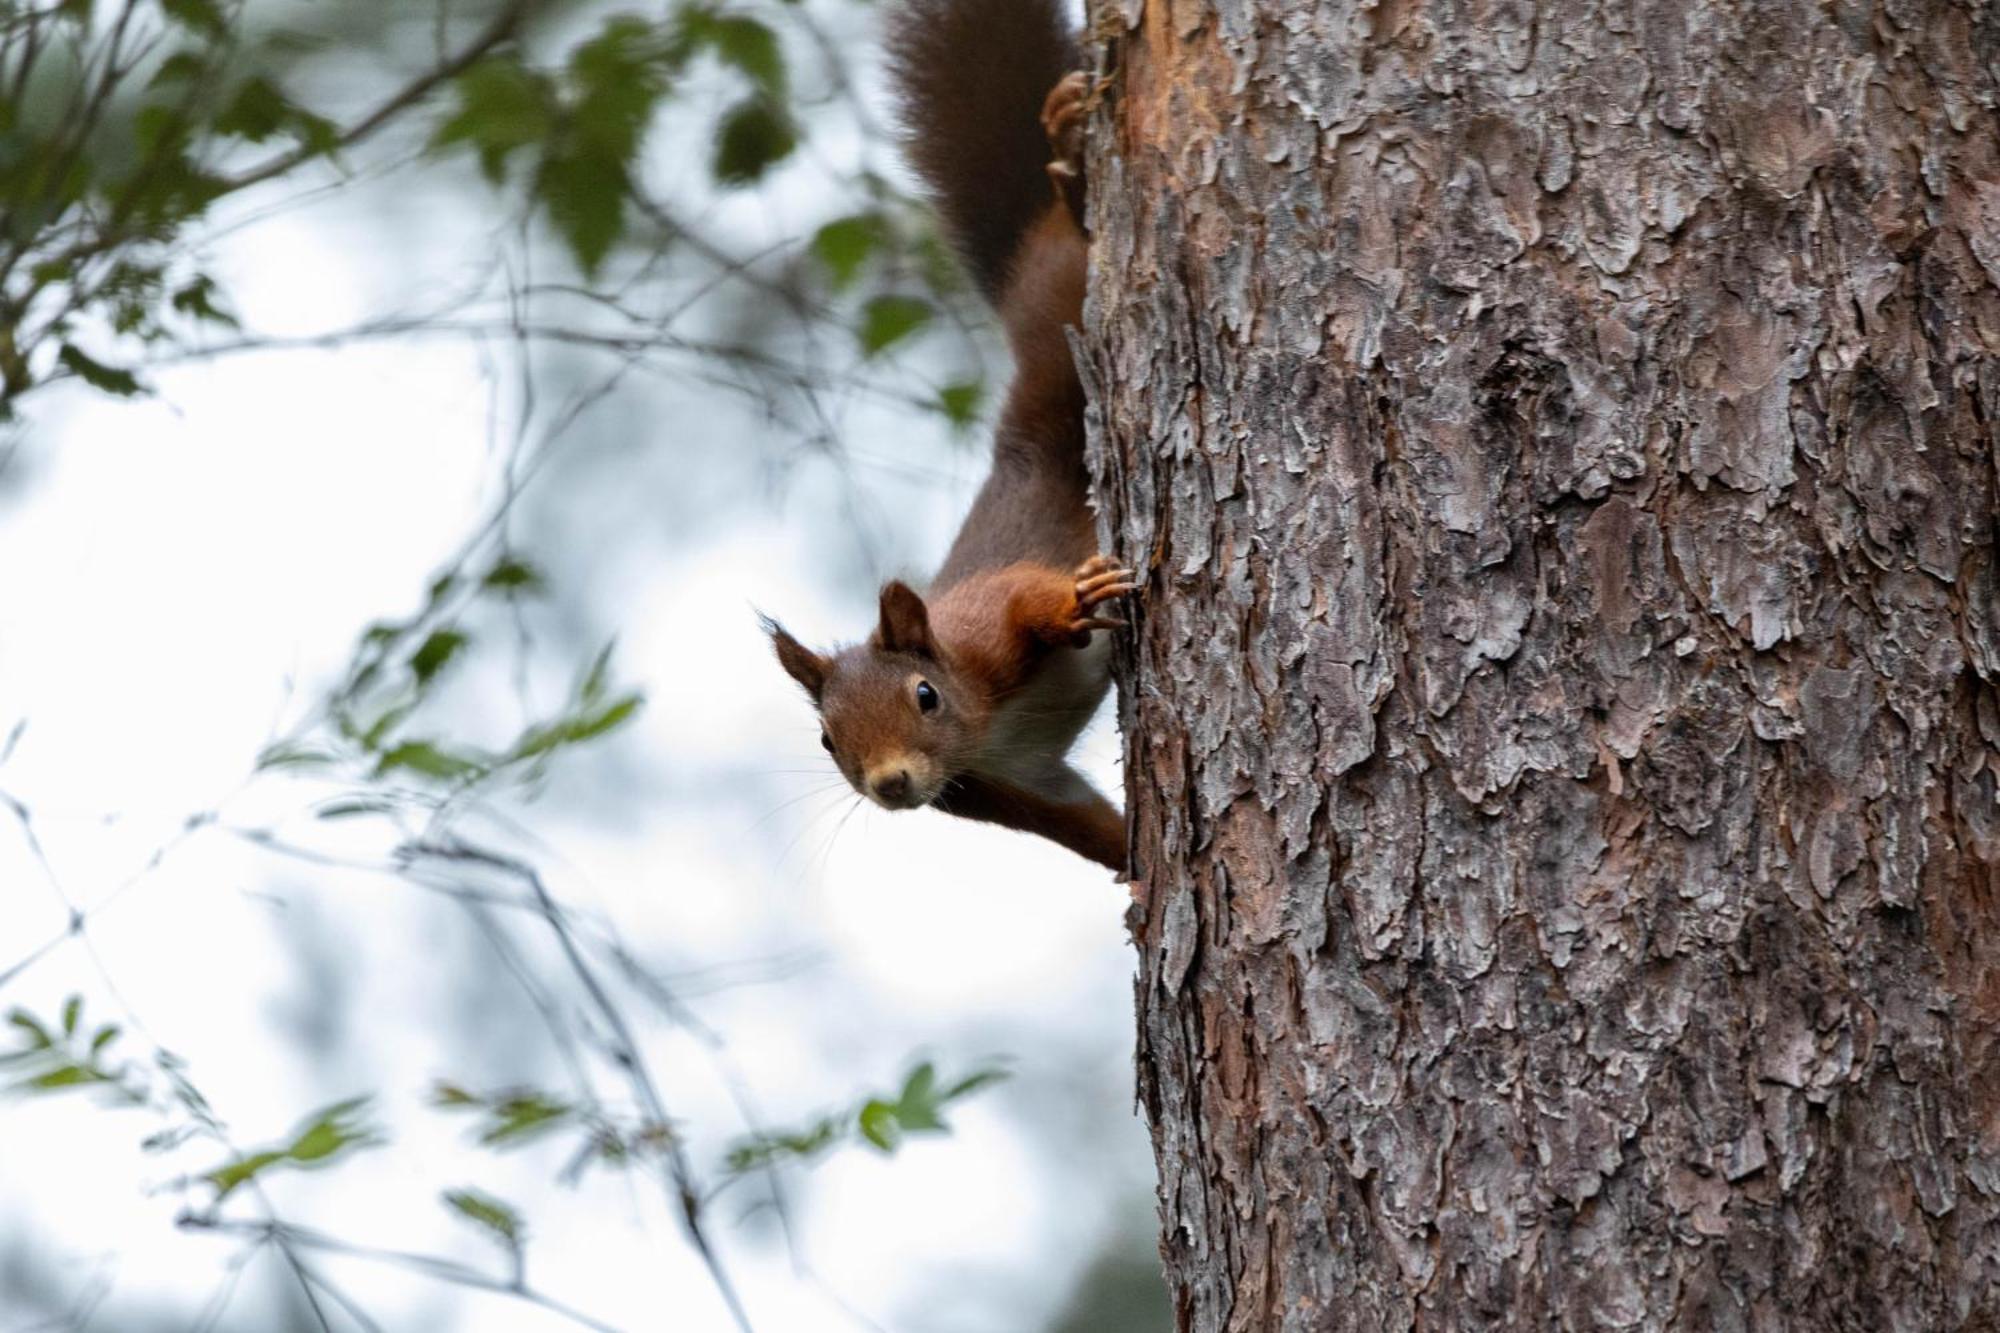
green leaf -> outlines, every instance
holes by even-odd
[[[947,1102],[954,1101],[990,1085],[1005,1081],[1011,1076],[1007,1070],[998,1068],[988,1068],[977,1072],[959,1081],[946,1090],[941,1100]]]
[[[383,743],[415,710],[416,704],[410,700],[387,708],[358,738],[361,745],[369,751],[376,751]]]
[[[287,127],[301,145],[315,154],[324,155],[332,154],[340,147],[341,135],[340,128],[330,120],[315,113],[295,107]]]
[[[576,98],[556,132],[548,135],[533,191],[587,276],[592,276],[623,233],[630,169],[655,106],[666,86],[667,51],[651,24],[628,15],[608,19],[598,36],[576,48],[567,67],[567,80]]]
[[[434,1084],[432,1091],[432,1105],[441,1108],[453,1108],[474,1107],[484,1105],[483,1100],[459,1086],[446,1081],[440,1080]]]
[[[949,384],[940,390],[938,396],[939,408],[954,425],[962,428],[976,423],[984,385],[977,380]]]
[[[810,1161],[834,1145],[841,1138],[842,1122],[827,1116],[803,1131],[756,1134],[730,1146],[725,1159],[728,1170],[738,1174],[759,1169],[780,1158],[791,1157],[803,1162]]]
[[[586,276],[594,276],[603,259],[622,234],[624,226],[624,201],[629,189],[625,165],[619,158],[584,140],[573,140],[545,157],[535,179],[534,192]]]
[[[776,33],[761,21],[747,16],[721,15],[695,9],[689,13],[685,22],[685,33],[692,44],[710,49],[720,60],[742,72],[767,94],[776,97],[783,93],[787,80],[785,59]]]
[[[643,695],[635,692],[625,696],[599,712],[579,719],[568,730],[567,741],[575,743],[591,740],[610,732],[632,718],[643,705]]]
[[[632,161],[656,103],[666,88],[662,43],[652,25],[634,16],[615,16],[606,21],[599,35],[575,49],[568,66],[569,81],[578,94],[572,117],[573,130],[623,167]]]
[[[200,1177],[214,1187],[218,1204],[239,1188],[273,1166],[286,1165],[301,1169],[319,1169],[330,1165],[347,1151],[375,1146],[384,1141],[362,1116],[370,1099],[358,1098],[337,1103],[316,1113],[285,1146],[261,1150],[241,1156]]]
[[[257,758],[256,767],[257,771],[284,768],[317,767],[337,762],[337,755],[295,742],[277,742],[265,748]]]
[[[557,1128],[572,1115],[574,1108],[532,1090],[508,1095],[492,1107],[493,1120],[479,1136],[479,1142],[489,1146],[516,1146],[539,1137]]]
[[[207,76],[210,67],[208,54],[196,50],[186,49],[174,52],[163,61],[148,82],[147,88],[157,87],[173,83],[196,83]]]
[[[811,252],[827,270],[830,285],[838,292],[850,287],[867,261],[887,240],[887,226],[879,215],[868,213],[837,219],[821,227],[811,242]]]
[[[105,1075],[90,1068],[69,1063],[28,1080],[21,1087],[39,1091],[52,1091],[101,1083],[109,1081]]]
[[[239,137],[260,143],[278,133],[290,123],[295,109],[275,85],[261,76],[253,76],[244,82],[214,121],[212,127],[217,133]]]
[[[444,751],[430,741],[411,741],[399,745],[382,756],[375,771],[378,777],[400,769],[407,769],[423,776],[454,782],[483,772],[483,765],[472,759]]]
[[[514,592],[532,592],[541,590],[544,585],[543,577],[534,567],[516,559],[508,558],[500,561],[483,577],[481,584],[483,588]]]
[[[940,1114],[941,1107],[934,1066],[927,1061],[918,1065],[907,1078],[895,1109],[899,1126],[906,1132],[942,1132],[947,1128]]]
[[[442,1199],[447,1206],[501,1240],[511,1250],[519,1247],[523,1230],[521,1218],[516,1210],[501,1200],[472,1188],[444,1192]]]
[[[161,9],[170,18],[188,27],[214,37],[223,37],[226,33],[226,21],[220,6],[213,0],[160,0]]]
[[[59,259],[37,263],[30,268],[31,277],[35,283],[46,286],[67,282],[75,272],[75,266],[72,261]]]
[[[508,157],[519,148],[543,142],[551,134],[555,117],[555,94],[546,76],[525,67],[514,56],[495,56],[479,62],[458,78],[455,85],[459,98],[459,111],[441,125],[431,141],[434,149],[462,141],[476,148],[483,174],[496,186],[504,179]]]
[[[409,665],[420,688],[427,686],[470,642],[468,636],[454,629],[434,630],[409,659]]]
[[[57,359],[61,365],[95,388],[120,397],[134,396],[144,391],[144,387],[132,372],[105,365],[86,354],[73,345],[65,343],[60,348]]]
[[[66,1000],[61,1013],[62,1032],[66,1037],[75,1036],[82,1009],[82,998],[77,995],[72,995]]]
[[[172,295],[171,304],[173,309],[192,318],[232,327],[241,327],[238,319],[231,313],[215,304],[216,285],[208,276],[198,276]]]
[[[171,1151],[190,1140],[199,1132],[198,1126],[184,1125],[162,1130],[148,1136],[140,1142],[141,1150],[149,1154],[157,1154]]]
[[[871,1099],[860,1110],[857,1117],[858,1128],[866,1140],[885,1152],[894,1152],[898,1139],[896,1112],[892,1106],[878,1099]]]
[[[218,1203],[269,1167],[283,1160],[283,1152],[268,1150],[241,1157],[201,1177],[216,1189]]]
[[[580,714],[531,728],[517,741],[509,757],[515,761],[543,756],[567,745],[582,743],[597,738],[624,724],[643,706],[643,695],[634,692],[595,712]]]
[[[927,324],[933,316],[933,306],[919,298],[896,295],[883,295],[872,299],[864,308],[859,336],[865,355],[874,356],[913,334]]]
[[[239,86],[232,98],[214,120],[211,127],[216,133],[261,142],[279,133],[289,133],[303,145],[316,153],[329,153],[339,145],[339,130],[332,122],[292,103],[276,85],[262,76],[252,76]]]
[[[594,703],[602,698],[608,686],[610,666],[616,643],[615,638],[606,643],[596,656],[578,688],[577,697],[586,704]]]
[[[30,1045],[36,1049],[46,1049],[53,1045],[53,1037],[39,1021],[26,1011],[16,1007],[7,1014],[7,1022],[23,1032]]]
[[[787,157],[798,147],[798,131],[786,112],[766,98],[756,96],[730,109],[718,127],[712,163],[712,175],[723,185],[744,185],[761,179],[770,168]]]
[[[293,1162],[301,1165],[323,1163],[345,1148],[369,1145],[381,1141],[360,1117],[370,1100],[364,1097],[338,1103],[320,1112],[295,1138],[285,1155]]]
[[[99,1029],[94,1036],[90,1046],[90,1052],[93,1058],[102,1054],[121,1034],[122,1029],[118,1025],[112,1024]]]

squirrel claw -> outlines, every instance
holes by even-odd
[[[1137,591],[1139,587],[1134,571],[1123,567],[1112,557],[1097,555],[1080,565],[1075,572],[1075,595],[1079,614],[1111,599]]]
[[[1040,117],[1042,126],[1057,164],[1067,166],[1073,174],[1081,154],[1081,123],[1090,89],[1088,76],[1082,71],[1071,71],[1058,81],[1045,99]]]
[[[1079,646],[1087,645],[1092,631],[1127,628],[1130,622],[1117,617],[1094,613],[1102,604],[1138,590],[1135,573],[1110,556],[1096,555],[1078,566],[1074,573],[1075,612],[1067,627],[1071,641]]]
[[[1055,85],[1044,102],[1041,123],[1049,143],[1052,159],[1045,166],[1057,200],[1081,227],[1084,215],[1083,154],[1083,119],[1090,87],[1086,74],[1074,70]]]
[[[1137,590],[1138,585],[1133,580],[1133,572],[1125,569],[1113,569],[1077,581],[1076,594],[1080,606],[1088,607]]]

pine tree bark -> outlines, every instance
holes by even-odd
[[[1092,443],[1106,546],[1149,571],[1137,626],[1120,668],[1136,868],[1151,890],[1137,921],[1140,1096],[1159,1159],[1163,1257],[1183,1330],[1575,1328],[1929,1331],[2000,1328],[2000,619],[1994,552],[2000,402],[2000,4],[1980,0],[1094,0],[1108,81],[1093,133]]]

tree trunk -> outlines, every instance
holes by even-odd
[[[1149,571],[1137,631],[1120,667],[1136,866],[1151,891],[1138,920],[1139,1090],[1158,1156],[1164,1259],[1183,1330],[1572,1328],[1945,1330],[2000,1328],[2000,624],[1994,558],[2000,390],[2000,3],[1928,0],[1096,0],[1110,81],[1093,133],[1092,443],[1107,547]]]

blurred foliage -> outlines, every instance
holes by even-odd
[[[239,317],[213,253],[217,238],[315,190],[340,190],[391,173],[471,181],[521,224],[494,244],[554,248],[575,280],[518,286],[506,254],[489,266],[507,282],[453,309],[383,317],[331,338],[437,331],[550,342],[603,355],[617,374],[643,360],[751,392],[762,405],[807,399],[803,433],[828,430],[815,394],[857,390],[970,427],[990,397],[977,363],[929,385],[901,357],[931,337],[964,338],[972,298],[923,208],[861,157],[834,167],[810,150],[835,111],[886,151],[818,11],[868,0],[673,0],[636,14],[581,0],[490,0],[484,5],[333,4],[283,10],[246,0],[0,0],[0,423],[15,422],[34,393],[63,382],[117,398],[146,394],[160,365],[275,344]],[[429,1104],[495,1155],[544,1142],[567,1146],[558,1180],[575,1185],[592,1167],[654,1178],[739,1324],[746,1324],[702,1210],[719,1189],[766,1187],[780,1214],[779,1176],[848,1146],[892,1154],[910,1137],[948,1133],[947,1111],[1006,1075],[988,1066],[947,1081],[918,1061],[899,1084],[787,1129],[746,1123],[715,1162],[696,1164],[626,1010],[645,1009],[692,1033],[723,1062],[723,1045],[604,923],[559,901],[531,862],[490,838],[492,801],[538,794],[568,756],[613,737],[643,709],[642,693],[616,682],[611,644],[574,663],[559,699],[525,684],[530,623],[560,591],[510,543],[505,518],[538,463],[522,423],[495,512],[425,589],[412,612],[361,628],[344,671],[298,722],[254,759],[253,779],[306,784],[315,827],[339,820],[388,831],[395,849],[385,870],[459,904],[537,1000],[570,1074],[565,1087],[434,1085]],[[77,1094],[151,1118],[143,1149],[174,1165],[184,1227],[242,1238],[245,1252],[282,1255],[304,1308],[350,1304],[303,1255],[356,1247],[283,1218],[265,1188],[276,1176],[332,1170],[391,1139],[364,1095],[307,1112],[290,1131],[240,1143],[180,1057],[145,1040],[142,1024],[86,1023],[82,996],[48,1016],[14,1008],[0,1031],[0,1086],[16,1098]],[[526,1282],[530,1219],[482,1183],[432,1184],[443,1207],[501,1251],[502,1276],[434,1256],[374,1253],[445,1281],[496,1292],[602,1327]],[[745,254],[696,224],[720,203],[765,190],[809,167],[837,173],[788,245]],[[64,901],[71,919],[56,937],[0,963],[0,988],[74,941],[123,890],[93,905]],[[379,30],[393,18],[428,17],[435,37],[429,59],[395,75]],[[234,835],[308,862],[327,854],[267,828],[229,830],[204,810],[177,837]],[[661,139],[705,145],[697,173],[658,170]],[[511,649],[520,678],[514,714],[494,704]],[[552,442],[591,401],[583,395],[538,426]],[[761,313],[718,320],[713,304],[729,291]],[[530,974],[529,939],[561,960],[555,975]],[[1,804],[33,842],[26,805]],[[320,104],[330,86],[356,105]]]
[[[817,108],[847,93],[847,75],[808,6],[789,0],[678,0],[659,15],[612,12],[579,29],[573,2],[510,0],[439,25],[456,36],[433,63],[347,116],[310,107],[294,90],[316,69],[337,67],[354,38],[330,15],[322,30],[263,27],[241,0],[0,0],[0,421],[37,387],[70,379],[116,397],[147,393],[149,362],[261,342],[241,325],[203,253],[205,233],[229,198],[274,181],[359,178],[393,156],[379,140],[421,133],[435,170],[468,153],[489,184],[547,227],[587,281],[603,278],[623,251],[640,258],[689,242],[727,279],[765,288],[812,323],[847,324],[863,357],[876,357],[932,325],[940,308],[964,301],[967,292],[923,211],[865,164],[851,171],[838,193],[867,206],[829,219],[771,265],[700,238],[685,218],[717,195],[759,186],[808,144]],[[647,146],[665,127],[682,136],[705,120],[709,142],[707,190],[665,200],[646,187]],[[752,371],[794,381],[813,373],[755,348],[687,345],[654,326],[655,345],[736,360]],[[975,377],[908,399],[962,426],[974,418],[983,388]],[[615,349],[631,346],[632,332],[535,325],[530,334]],[[794,46],[812,57],[808,91],[794,72]],[[604,288],[629,300],[629,281]]]
[[[308,726],[309,735],[272,743],[258,759],[258,768],[308,770],[345,775],[364,783],[401,775],[463,794],[499,781],[537,782],[560,751],[604,737],[635,717],[644,700],[638,691],[614,691],[610,684],[611,645],[607,645],[580,673],[566,705],[555,715],[526,724],[511,741],[494,749],[482,749],[411,730],[451,668],[475,648],[475,636],[461,621],[470,606],[480,601],[513,601],[540,593],[542,576],[520,559],[508,555],[475,580],[451,571],[433,580],[421,610],[403,621],[380,621],[364,630],[344,679]],[[319,818],[332,819],[393,810],[395,800],[363,790],[321,806]]]
[[[105,1063],[122,1030],[115,1024],[106,1024],[90,1032],[87,1039],[80,1030],[83,999],[73,995],[65,1004],[58,1022],[48,1023],[18,1007],[7,1014],[7,1022],[21,1043],[16,1049],[0,1053],[0,1070],[12,1070],[17,1078],[9,1087],[14,1092],[48,1092],[84,1088],[110,1092],[123,1101],[143,1102],[144,1090],[133,1082],[129,1065]]]
[[[762,1131],[746,1136],[730,1147],[726,1161],[729,1172],[740,1175],[763,1169],[783,1160],[810,1162],[841,1146],[859,1140],[886,1154],[893,1154],[907,1136],[950,1132],[941,1112],[947,1106],[1007,1077],[999,1067],[983,1068],[942,1087],[930,1062],[916,1064],[896,1094],[870,1097],[851,1110],[827,1114],[802,1127],[778,1131]]]
[[[240,1155],[200,1177],[214,1188],[216,1204],[272,1168],[320,1169],[329,1166],[349,1151],[379,1144],[384,1140],[362,1117],[369,1099],[357,1098],[341,1102],[317,1112],[284,1143]]]

